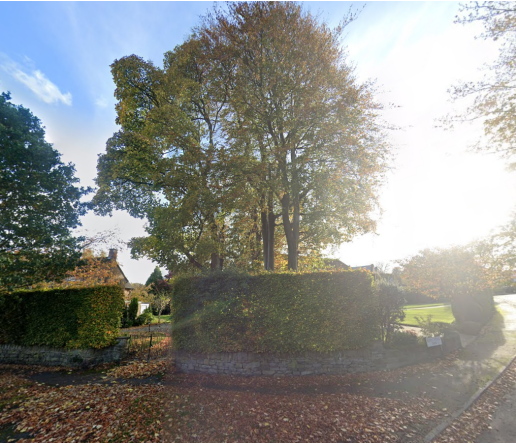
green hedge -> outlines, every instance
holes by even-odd
[[[114,344],[119,333],[121,314],[124,307],[123,290],[118,286],[98,286],[88,288],[17,292],[9,294],[0,294],[0,344],[12,344],[30,346],[37,345],[55,347],[78,348],[103,348]]]
[[[378,337],[380,321],[377,299],[372,289],[372,277],[369,272],[358,270],[297,274],[266,274],[254,276],[243,274],[217,273],[204,277],[178,278],[175,282],[172,302],[173,344],[179,350],[206,352],[235,352],[240,351],[259,352],[294,353],[309,351],[325,352],[361,348],[368,345]]]

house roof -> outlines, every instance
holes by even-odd
[[[367,270],[371,272],[374,272],[375,270],[374,264],[369,264],[371,265],[366,265],[362,266],[350,267],[354,270],[357,270],[362,269]]]

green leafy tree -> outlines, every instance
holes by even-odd
[[[403,283],[411,289],[415,290],[435,299],[445,299],[450,300],[453,314],[457,322],[465,327],[464,332],[477,333],[482,326],[492,316],[494,304],[491,290],[496,283],[497,274],[495,269],[486,265],[482,259],[472,247],[453,247],[447,249],[423,250],[418,254],[402,262],[401,278]]]
[[[378,120],[379,104],[374,101],[371,85],[357,83],[339,42],[346,25],[354,17],[348,16],[342,25],[332,30],[294,3],[270,2],[230,3],[227,12],[220,10],[204,24],[203,32],[208,35],[217,35],[235,60],[234,88],[229,98],[231,111],[227,132],[230,137],[232,149],[240,152],[253,174],[247,182],[254,192],[255,201],[261,212],[262,234],[265,268],[274,269],[274,265],[266,262],[266,257],[273,258],[274,230],[278,223],[282,225],[288,253],[288,268],[297,270],[300,246],[317,251],[329,244],[337,244],[374,229],[376,223],[369,217],[377,202],[375,193],[385,165],[385,158],[388,151]]]
[[[159,267],[157,265],[147,280],[145,284],[146,287],[152,285],[161,280],[163,280],[163,276],[161,271]]]
[[[498,59],[491,66],[486,66],[484,79],[477,82],[462,82],[452,87],[451,96],[455,100],[471,97],[473,101],[464,114],[444,118],[449,123],[475,120],[479,120],[483,123],[485,137],[476,144],[475,148],[481,151],[493,151],[499,153],[508,160],[510,168],[515,169],[514,156],[516,152],[516,114],[514,110],[516,106],[516,97],[514,93],[516,86],[516,68],[514,61],[516,54],[516,7],[514,3],[501,1],[491,2],[470,2],[462,4],[457,22],[463,24],[478,22],[482,23],[484,27],[484,32],[480,37],[484,39],[489,39],[500,42]]]
[[[158,318],[158,323],[161,324],[161,315],[171,300],[171,293],[162,290],[158,290],[160,291],[155,292],[152,300],[152,307],[156,310]]]
[[[124,209],[134,216],[148,218],[148,237],[136,238],[131,241],[132,252],[135,257],[147,256],[170,269],[179,269],[192,266],[198,269],[210,268],[222,268],[224,257],[224,239],[225,219],[230,200],[223,200],[222,191],[227,171],[222,168],[224,153],[220,124],[227,99],[230,69],[228,62],[218,61],[209,41],[191,38],[165,55],[164,69],[160,69],[134,55],[116,60],[111,67],[116,86],[117,108],[117,122],[123,128],[108,141],[105,154],[99,158],[97,182],[99,189],[94,199],[98,213],[107,215],[113,208]]]
[[[86,208],[81,199],[89,190],[75,186],[79,181],[75,176],[75,170],[72,164],[63,164],[60,159],[60,155],[45,139],[45,133],[38,118],[26,108],[12,104],[8,93],[2,93],[0,97],[0,290],[23,288],[45,281],[57,281],[63,278],[67,271],[74,269],[81,255],[81,238],[72,237],[71,230],[80,225],[79,216],[85,214]]]
[[[494,281],[494,286],[498,288],[514,285],[514,273],[516,269],[516,214],[513,214],[511,221],[495,230],[491,235],[480,241],[473,243],[472,247],[484,266],[489,269]]]
[[[446,249],[426,249],[416,255],[401,262],[402,269],[401,274],[402,282],[410,288],[418,291],[434,299],[444,298],[450,300],[463,295],[468,295],[490,289],[493,283],[491,271],[483,265],[474,251],[465,247],[454,247]]]
[[[298,253],[318,252],[328,245],[350,240],[354,235],[374,230],[375,223],[370,214],[377,208],[377,195],[388,151],[378,119],[379,106],[374,100],[371,85],[357,83],[339,42],[344,26],[331,30],[293,3],[230,3],[227,11],[208,16],[185,42],[166,54],[163,70],[134,55],[117,60],[112,66],[117,98],[117,122],[123,128],[108,141],[105,154],[99,157],[97,183],[99,188],[94,200],[97,213],[106,214],[115,208],[128,210],[133,216],[148,218],[148,236],[130,241],[134,257],[145,255],[172,270],[187,266],[199,269],[221,269],[226,262],[252,269],[261,258],[265,269],[274,270],[277,245],[285,245],[288,251],[288,269],[298,269]],[[283,225],[283,237],[278,240],[274,230]]]

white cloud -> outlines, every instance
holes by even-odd
[[[33,70],[29,73],[25,72],[17,63],[5,57],[3,57],[5,61],[2,63],[1,67],[14,78],[26,86],[41,100],[50,104],[60,102],[71,107],[72,103],[72,97],[71,93],[62,93],[57,86],[46,77],[44,73],[39,70]]]
[[[95,101],[95,103],[98,107],[103,108],[107,108],[109,104],[107,99],[103,96],[99,96]]]

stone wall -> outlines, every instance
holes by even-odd
[[[119,361],[126,355],[128,337],[122,337],[117,339],[117,343],[115,345],[101,349],[65,349],[36,346],[31,347],[14,345],[0,345],[0,363],[5,364],[17,364],[70,367],[88,367],[104,363],[115,362]]]
[[[295,356],[264,353],[196,353],[181,351],[175,351],[175,360],[176,370],[180,372],[256,376],[266,376],[334,374],[354,373],[387,370],[435,359],[460,347],[460,336],[456,335],[443,338],[443,347],[421,347],[403,350],[385,349],[381,343],[377,343],[366,349],[327,353],[307,353]]]

